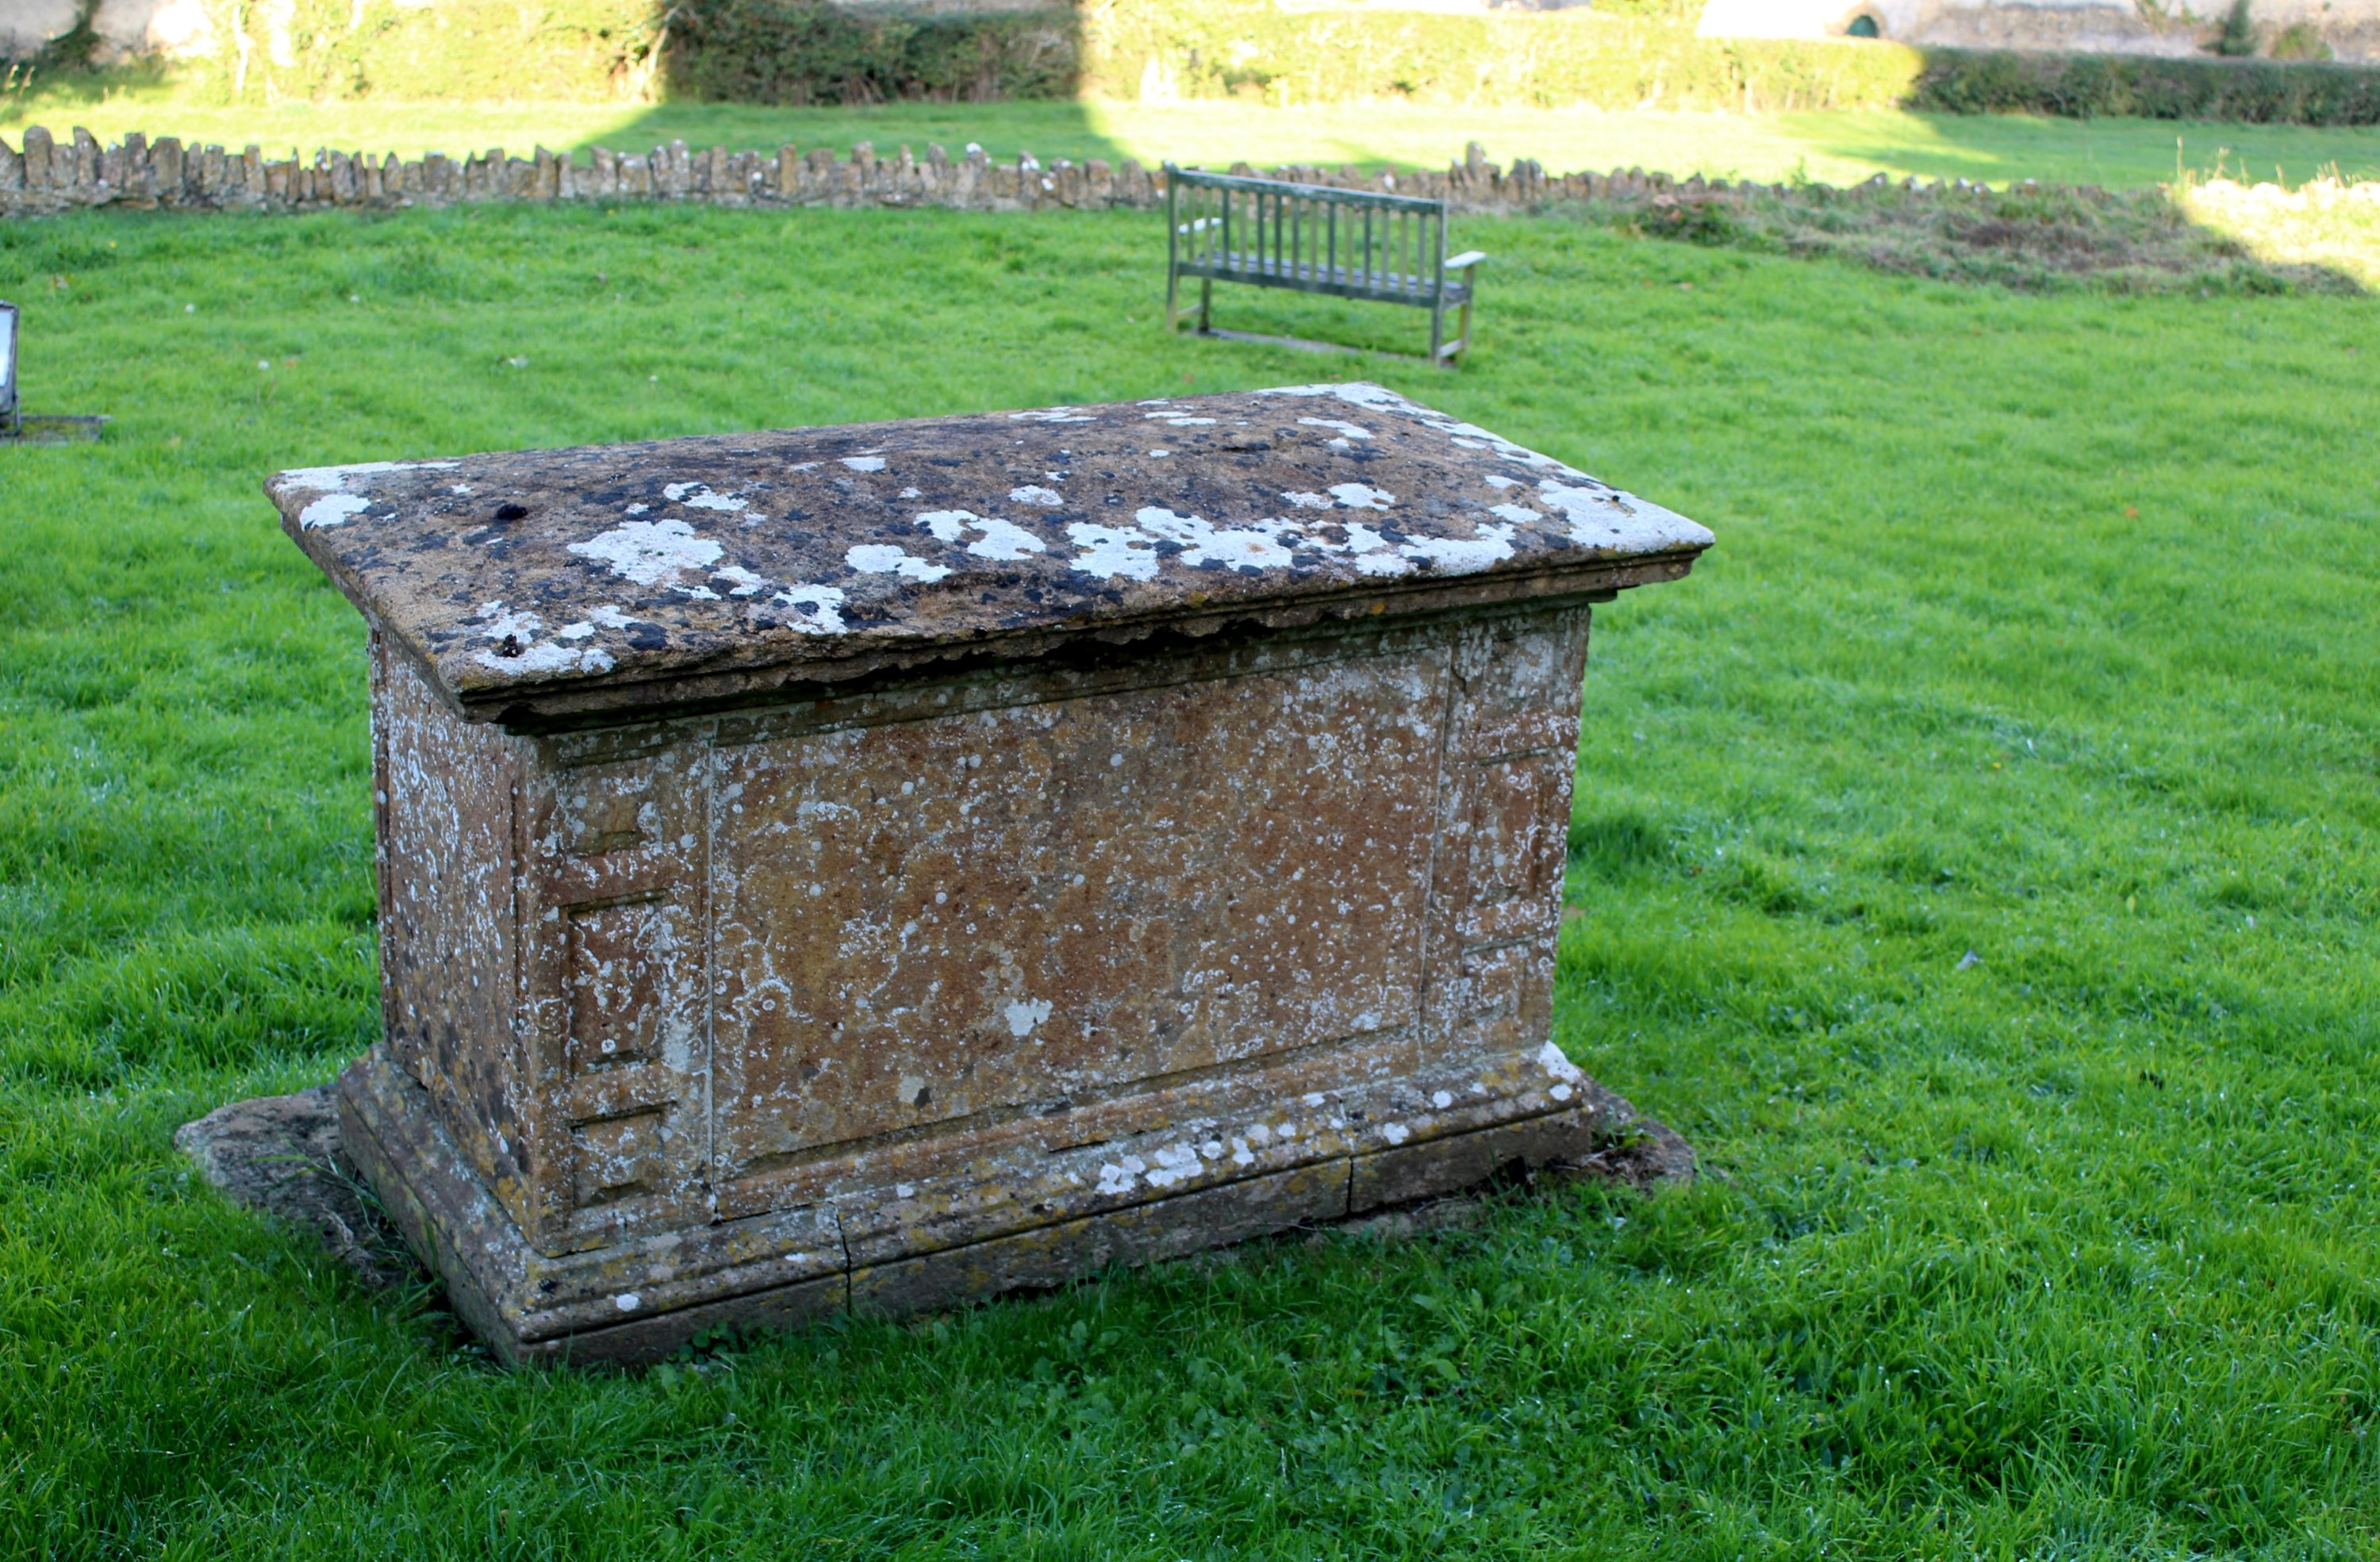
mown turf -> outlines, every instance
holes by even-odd
[[[1143,216],[488,211],[369,219],[81,218],[0,227],[0,296],[25,298],[29,406],[117,417],[103,446],[0,453],[0,1554],[192,1556],[1342,1557],[2370,1556],[2380,1550],[2380,602],[2371,298],[2026,296],[1649,241],[1563,223],[1457,224],[1492,256],[1480,349],[1461,374],[1157,335],[1159,234]],[[1698,1144],[1709,1179],[1651,1202],[1581,1190],[1509,1200],[1475,1231],[1402,1241],[1293,1241],[921,1324],[820,1329],[633,1381],[492,1373],[419,1296],[370,1297],[297,1239],[225,1207],[174,1156],[172,1127],[224,1099],[325,1079],[374,1033],[363,657],[358,621],[279,534],[255,482],[280,466],[1281,383],[1338,369],[1380,379],[1681,507],[1721,539],[1692,579],[1603,609],[1589,678],[1557,1020],[1572,1055]],[[1413,319],[1227,293],[1224,324],[1412,344]]]
[[[132,131],[238,146],[256,141],[273,156],[327,147],[417,156],[429,150],[458,154],[501,144],[524,156],[536,145],[640,150],[678,138],[697,146],[853,145],[943,144],[954,154],[972,139],[998,157],[1137,158],[1148,163],[1314,163],[1442,167],[1477,139],[1499,163],[1531,156],[1557,173],[1635,166],[1679,175],[1853,184],[1876,175],[2007,183],[2023,179],[2133,188],[2217,166],[2296,186],[2332,167],[2350,177],[2380,177],[2380,127],[2265,126],[2114,118],[2082,119],[1851,111],[1758,115],[1338,103],[1269,109],[1237,101],[1149,103],[1097,100],[962,103],[897,103],[864,107],[776,107],[734,104],[300,103],[228,107],[195,102],[168,88],[115,89],[95,97],[68,81],[0,99],[0,133],[14,142],[26,124],[43,123],[62,137],[76,123],[110,140]]]

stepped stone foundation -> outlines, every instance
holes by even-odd
[[[845,1309],[905,1313],[1431,1197],[1521,1168],[1590,1164],[1656,1131],[1553,1045],[1549,1000],[1590,604],[1687,572],[1710,534],[1670,512],[1375,386],[1339,383],[1213,397],[285,472],[268,485],[288,532],[370,621],[384,1037],[339,1084],[342,1144],[468,1320],[505,1359],[641,1362],[718,1324],[783,1325]]]

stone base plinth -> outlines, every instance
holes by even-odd
[[[937,1309],[1011,1290],[1052,1287],[1113,1265],[1136,1265],[1464,1191],[1519,1169],[1650,1182],[1691,1176],[1694,1157],[1680,1139],[1593,1083],[1553,1050],[1414,1080],[1301,1095],[1266,1105],[1181,1118],[1163,1131],[1091,1145],[1054,1148],[1013,1138],[944,1158],[950,1169],[919,1181],[853,1182],[821,1204],[551,1257],[532,1249],[437,1120],[427,1092],[375,1048],[345,1074],[336,1093],[344,1150],[380,1193],[407,1241],[441,1276],[458,1313],[506,1361],[628,1367],[658,1361],[715,1326],[783,1329],[845,1310],[892,1315]]]

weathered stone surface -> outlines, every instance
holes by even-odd
[[[179,1128],[175,1136],[176,1146],[192,1158],[206,1180],[235,1203],[280,1218],[315,1234],[330,1253],[372,1287],[385,1286],[412,1271],[412,1265],[341,1145],[334,1087],[322,1084],[290,1096],[258,1098],[229,1104]]]
[[[650,1355],[722,1316],[791,1320],[828,1307],[913,1309],[1429,1197],[1517,1168],[1563,1168],[1623,1152],[1633,1118],[1551,1047],[1548,999],[1590,602],[1686,572],[1708,533],[1564,466],[1371,386],[1351,386],[285,474],[269,485],[289,530],[370,619],[385,1039],[341,1084],[346,1145],[469,1321],[509,1357]]]
[[[844,1270],[516,1348],[516,1359],[630,1366],[664,1356],[716,1325],[758,1331],[795,1327],[859,1304],[879,1311],[911,1311],[974,1300],[998,1290],[1059,1284],[1111,1263],[1144,1263],[1298,1224],[1362,1235],[1399,1237],[1475,1224],[1485,1205],[1475,1196],[1512,1165],[1463,1153],[1475,1139],[1454,1141],[1470,1181],[1424,1180],[1412,1201],[1385,1205],[1352,1191],[1343,1202],[1328,1193],[1283,1204],[1281,1176],[1224,1201],[1209,1197],[1146,1206],[1101,1235],[1098,1219],[1075,1222],[1033,1240],[987,1243],[856,1273]],[[418,1198],[402,1197],[397,1220],[368,1193],[344,1142],[337,1092],[327,1084],[287,1096],[235,1102],[177,1130],[175,1143],[227,1199],[310,1232],[369,1288],[382,1289],[420,1273],[406,1244],[434,1253],[436,1238]],[[1694,1176],[1692,1150],[1668,1128],[1612,1100],[1604,1109],[1623,1130],[1595,1134],[1590,1152],[1575,1159],[1548,1158],[1532,1168],[1544,1179],[1605,1181],[1646,1189]],[[465,1287],[463,1314],[484,1337],[511,1338],[480,1291]],[[401,1190],[368,1132],[352,1125],[343,1132]],[[510,1235],[498,1224],[488,1234],[500,1247]],[[1371,1190],[1381,1186],[1377,1171],[1359,1180]]]
[[[1551,1181],[1607,1181],[1646,1189],[1693,1176],[1693,1154],[1668,1128],[1635,1114],[1627,1103],[1582,1080],[1575,1108],[1544,1119],[1524,1137],[1468,1133],[1379,1156],[1316,1160],[1171,1196],[1118,1203],[1097,1214],[1027,1225],[990,1239],[921,1245],[910,1257],[847,1253],[842,1223],[806,1210],[557,1258],[536,1252],[494,1205],[413,1084],[375,1052],[348,1073],[338,1099],[346,1146],[373,1182],[390,1191],[387,1210],[403,1237],[443,1273],[457,1314],[509,1362],[634,1366],[658,1360],[721,1324],[758,1330],[794,1327],[845,1311],[895,1314],[949,1307],[1010,1290],[1047,1289],[1113,1265],[1148,1264],[1299,1227],[1398,1235],[1472,1223],[1476,1212],[1468,1196],[1519,1173]],[[1405,1198],[1360,1202],[1355,1190],[1385,1187],[1393,1158]],[[876,1193],[894,1205],[917,1196],[896,1184]]]
[[[850,680],[926,663],[1047,653],[1087,640],[1110,647],[1163,624],[1193,635],[1284,611],[1305,619],[1401,611],[1475,577],[1527,581],[1529,593],[1624,586],[1680,575],[1709,534],[1666,510],[1375,385],[1338,384],[1135,404],[284,472],[267,485],[293,538],[468,715],[516,722],[653,704],[659,693],[697,700]]]

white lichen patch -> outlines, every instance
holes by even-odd
[[[688,570],[704,570],[720,560],[724,551],[721,543],[698,536],[687,523],[674,518],[656,522],[631,520],[585,541],[568,544],[567,551],[607,565],[616,576],[650,587],[693,589],[680,587],[679,576]]]
[[[1136,511],[1135,522],[1142,532],[1158,539],[1183,544],[1179,562],[1193,568],[1212,563],[1234,569],[1254,571],[1288,566],[1293,561],[1293,551],[1280,539],[1285,535],[1294,539],[1298,531],[1287,522],[1270,519],[1255,521],[1244,527],[1217,527],[1200,516],[1180,515],[1163,507],[1148,506]]]
[[[625,629],[640,622],[614,605],[603,604],[592,610],[587,619],[570,624],[556,631],[556,638],[581,639],[591,636],[598,628]]]
[[[992,516],[981,516],[964,510],[925,512],[916,516],[916,523],[944,543],[959,544],[970,530],[977,535],[965,547],[970,555],[996,561],[1011,562],[1046,551],[1048,545],[1041,538],[1004,519]]]
[[[1358,522],[1350,521],[1310,528],[1302,545],[1319,551],[1348,556],[1361,574],[1378,576],[1394,576],[1411,573],[1415,564],[1397,551],[1385,536]]]
[[[1145,420],[1155,421],[1176,427],[1203,426],[1211,426],[1217,423],[1217,418],[1172,412],[1152,412],[1144,415]]]
[[[1154,539],[1134,528],[1076,523],[1067,527],[1068,538],[1079,551],[1071,567],[1075,571],[1104,580],[1122,578],[1145,581],[1156,578],[1161,561]]]
[[[1351,483],[1330,485],[1329,492],[1342,507],[1386,511],[1396,502],[1394,495],[1362,483]]]
[[[1677,514],[1588,478],[1572,484],[1549,478],[1538,480],[1538,501],[1568,519],[1570,539],[1579,546],[1628,551],[1645,550],[1684,544],[1706,546],[1713,539],[1709,530]]]
[[[1512,539],[1515,528],[1509,526],[1478,526],[1474,539],[1437,538],[1414,538],[1398,546],[1398,552],[1407,558],[1451,574],[1477,573],[1513,556]]]
[[[1537,501],[1567,521],[1567,539],[1574,545],[1609,551],[1651,551],[1683,546],[1706,547],[1713,539],[1709,531],[1693,521],[1607,485],[1555,459],[1518,444],[1480,427],[1424,407],[1383,387],[1362,381],[1280,387],[1257,394],[1312,399],[1328,398],[1364,410],[1398,416],[1443,435],[1459,448],[1488,452],[1536,473]],[[1542,525],[1546,517],[1515,504],[1497,507],[1495,513],[1516,525]],[[1505,474],[1488,474],[1481,480],[1504,490],[1523,486],[1523,480]]]
[[[592,625],[568,624],[551,640],[539,641],[543,621],[536,612],[511,609],[502,599],[483,603],[469,624],[471,633],[488,642],[472,654],[474,664],[511,678],[607,672],[615,664],[610,653],[601,648],[562,644],[564,638],[577,639],[592,634]]]
[[[472,631],[497,642],[508,637],[523,640],[533,639],[542,629],[542,619],[536,612],[512,610],[501,599],[483,602],[473,617]]]
[[[444,470],[456,468],[461,464],[454,459],[415,462],[374,462],[292,469],[283,472],[273,480],[273,492],[293,491],[334,492],[346,490],[350,480],[383,473],[412,470]]]
[[[567,673],[594,674],[610,671],[616,664],[610,653],[601,647],[577,647],[561,644],[558,639],[524,646],[516,655],[506,656],[500,648],[480,649],[472,656],[476,664],[508,676],[553,675]]]
[[[1014,503],[1047,507],[1057,507],[1063,503],[1062,495],[1049,488],[1038,485],[1024,485],[1010,490],[1009,499]]]
[[[1328,510],[1333,507],[1334,503],[1332,499],[1323,494],[1308,491],[1288,491],[1281,495],[1282,499],[1294,508],[1304,508]]]
[[[1067,534],[1078,551],[1071,568],[1099,579],[1154,580],[1167,560],[1163,544],[1174,544],[1173,558],[1188,569],[1213,566],[1257,573],[1292,566],[1300,551],[1346,557],[1361,574],[1384,577],[1408,574],[1420,564],[1451,574],[1475,573],[1512,556],[1513,527],[1478,525],[1470,538],[1405,536],[1401,541],[1354,519],[1324,521],[1267,518],[1228,527],[1155,505],[1137,510],[1133,526],[1070,525]],[[1336,504],[1365,511],[1386,510],[1395,496],[1365,484],[1342,484],[1331,490]],[[1292,494],[1293,503],[1310,497],[1329,506],[1334,500]]]
[[[301,529],[310,530],[341,525],[369,508],[370,501],[361,494],[334,492],[313,500],[300,512],[299,522]]]
[[[1545,518],[1537,512],[1522,505],[1508,503],[1500,503],[1490,507],[1490,513],[1518,526],[1535,525]]]
[[[730,584],[729,596],[740,598],[754,595],[770,585],[768,578],[740,565],[728,564],[720,566],[712,572],[712,578],[727,580]]]
[[[937,581],[952,574],[950,568],[910,554],[897,546],[887,544],[864,544],[851,547],[845,554],[846,563],[861,574],[888,574],[922,584]]]
[[[1259,394],[1332,399],[1365,410],[1397,414],[1449,437],[1460,448],[1489,451],[1524,466],[1578,478],[1585,477],[1559,461],[1524,447],[1475,424],[1466,423],[1415,403],[1394,392],[1376,384],[1357,381],[1273,388],[1256,393]]]
[[[347,486],[351,482],[378,474],[419,469],[453,469],[460,465],[456,460],[416,462],[375,462],[293,469],[276,475],[272,483],[273,494],[313,492],[327,496],[305,505],[299,515],[300,529],[311,530],[342,525],[368,508],[370,501]]]
[[[1139,1156],[1127,1155],[1118,1161],[1101,1165],[1095,1192],[1101,1194],[1113,1194],[1130,1191],[1138,1177],[1148,1169],[1148,1164]]]
[[[1166,1188],[1197,1174],[1201,1168],[1201,1159],[1195,1146],[1186,1144],[1161,1147],[1154,1151],[1152,1156],[1156,1164],[1145,1173],[1145,1179],[1151,1187]]]
[[[1557,1044],[1549,1040],[1543,1045],[1536,1055],[1536,1061],[1550,1074],[1561,1082],[1574,1084],[1584,1080],[1585,1076],[1567,1057]]]
[[[1095,417],[1076,407],[1060,406],[1014,412],[1007,416],[1013,420],[1049,423],[1086,423],[1095,421]]]
[[[840,587],[819,584],[796,584],[774,594],[769,600],[796,611],[784,621],[785,626],[804,634],[830,635],[845,633],[847,627],[839,611],[847,599]]]
[[[1010,1000],[1004,1007],[1002,1012],[1013,1036],[1020,1039],[1029,1035],[1036,1027],[1049,1019],[1054,1008],[1049,999],[1020,999]]]
[[[1383,1138],[1391,1145],[1400,1145],[1406,1142],[1410,1135],[1410,1131],[1403,1123],[1390,1122],[1383,1125],[1380,1131]]]
[[[1303,417],[1298,419],[1300,425],[1330,429],[1337,431],[1347,440],[1367,442],[1373,439],[1372,431],[1357,424],[1337,419]]]
[[[666,485],[662,490],[665,500],[691,507],[728,513],[742,513],[749,508],[748,502],[735,494],[721,494],[714,491],[704,482],[690,482]]]
[[[864,454],[841,458],[841,465],[856,472],[869,473],[885,470],[886,460],[880,455]]]

